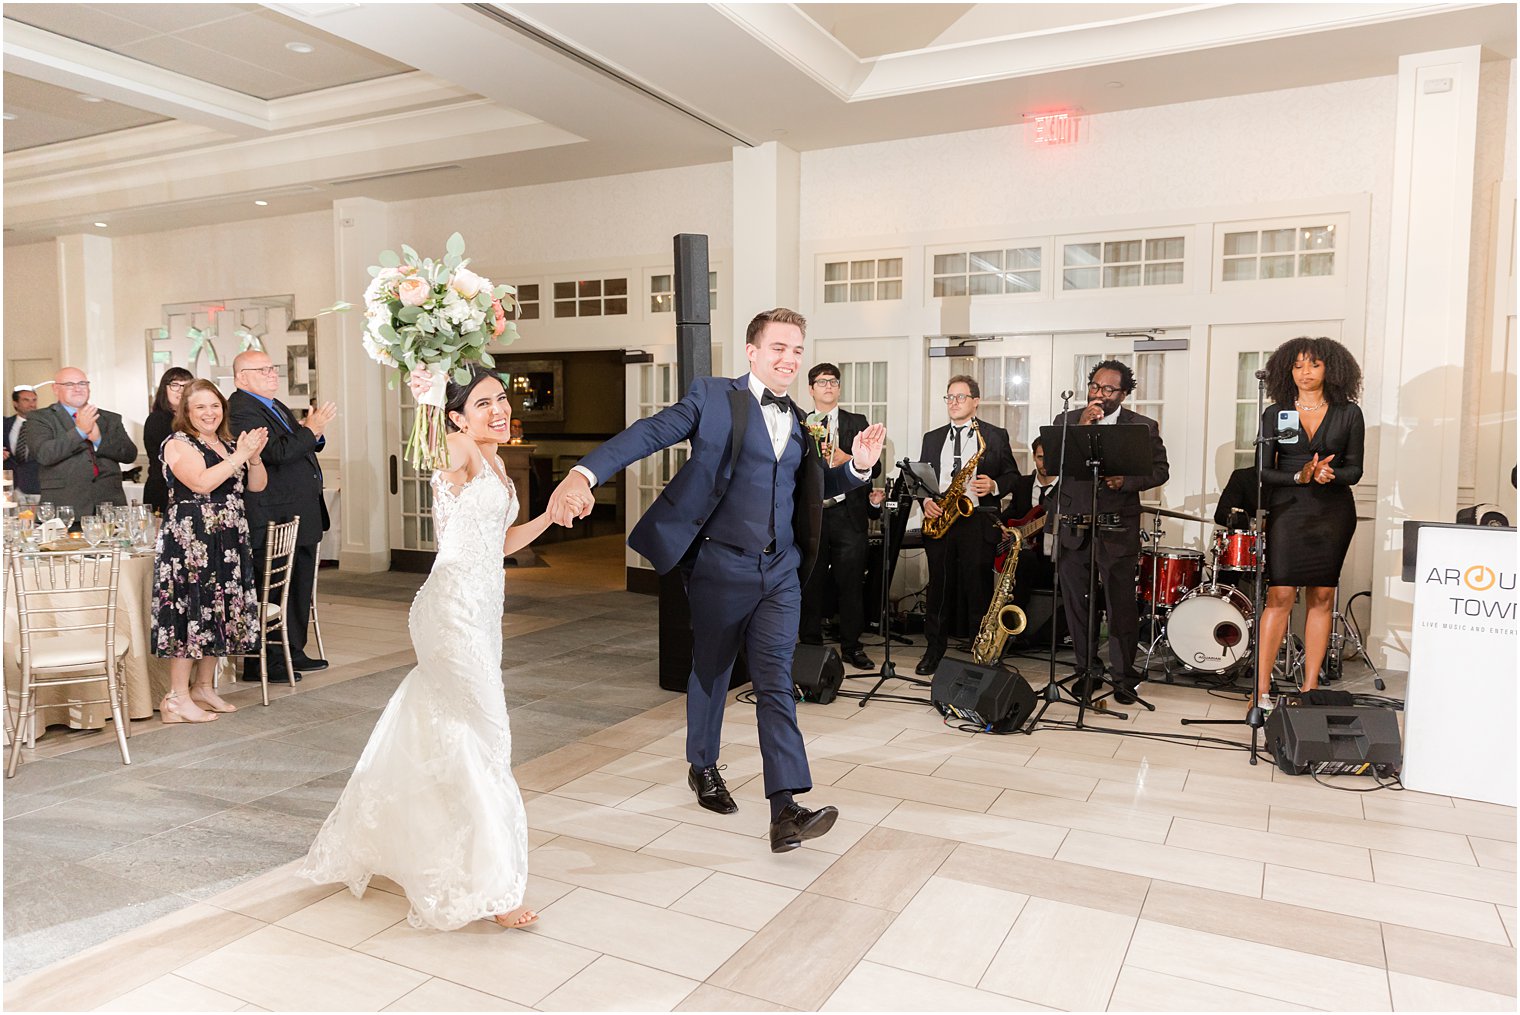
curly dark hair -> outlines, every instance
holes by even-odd
[[[1346,347],[1331,338],[1300,336],[1283,343],[1273,353],[1265,365],[1267,394],[1278,404],[1293,405],[1299,391],[1292,375],[1293,368],[1300,356],[1308,356],[1313,362],[1322,362],[1325,367],[1323,389],[1326,397],[1331,403],[1342,404],[1358,400],[1361,394],[1362,372],[1356,360]]]
[[[494,379],[506,389],[506,383],[499,374],[493,370],[473,364],[468,367],[470,374],[468,382],[462,385],[455,382],[451,377],[446,386],[445,392],[446,402],[444,407],[448,430],[452,432],[460,429],[452,419],[452,414],[457,413],[463,414],[472,392],[483,380]]]
[[[1115,359],[1109,359],[1098,362],[1092,369],[1087,378],[1088,384],[1092,383],[1097,373],[1103,370],[1112,370],[1118,372],[1121,378],[1120,388],[1127,395],[1133,392],[1136,386],[1132,369],[1127,364]]]

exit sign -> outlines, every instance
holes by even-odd
[[[1033,116],[1033,144],[1040,146],[1051,146],[1076,143],[1079,139],[1080,118],[1076,113],[1060,112]]]

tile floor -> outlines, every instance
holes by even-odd
[[[532,849],[529,901],[543,916],[529,931],[504,931],[485,922],[447,935],[410,929],[396,887],[378,878],[363,898],[296,879],[293,864],[340,784],[348,763],[307,752],[356,752],[405,650],[375,637],[376,670],[292,696],[239,741],[152,752],[141,736],[143,773],[160,760],[177,778],[134,776],[113,800],[157,814],[173,787],[180,825],[120,844],[143,830],[123,817],[60,854],[38,819],[12,828],[12,790],[6,791],[7,946],[11,945],[12,865],[34,878],[62,861],[99,891],[138,885],[146,918],[5,984],[8,1009],[219,1010],[1515,1010],[1515,810],[1411,792],[1346,793],[1248,763],[1241,752],[1059,728],[1003,739],[949,729],[927,706],[885,701],[799,706],[817,785],[807,802],[837,804],[843,817],[829,835],[781,857],[768,852],[753,709],[733,703],[724,726],[726,773],[742,810],[724,817],[697,808],[684,786],[682,699],[644,703],[614,695],[625,715],[555,713],[546,675],[574,663],[620,692],[654,686],[653,669],[627,669],[627,654],[652,654],[651,605],[553,582],[553,558],[509,609],[508,661],[536,658],[504,671],[520,742],[541,712],[575,737],[516,765],[528,804]],[[1194,688],[1148,685],[1156,711],[1097,723],[1127,732],[1177,731],[1182,716],[1235,716],[1239,703]],[[60,789],[121,774],[77,749],[32,763],[64,766],[15,799],[41,795],[63,820],[88,822],[93,796]],[[593,610],[600,651],[564,637]],[[337,595],[328,591],[355,623],[382,606]],[[21,919],[56,906],[56,895],[28,896]],[[187,862],[210,851],[206,872],[180,883]],[[259,798],[247,771],[283,788]],[[153,910],[176,887],[172,908]]]

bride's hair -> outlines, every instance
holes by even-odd
[[[467,383],[461,385],[450,379],[445,390],[445,414],[449,431],[456,431],[460,429],[452,419],[453,412],[463,414],[472,392],[477,385],[487,379],[494,379],[506,386],[498,374],[493,371],[477,365],[471,365],[467,368],[470,372],[470,377]]]

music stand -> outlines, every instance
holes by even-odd
[[[914,495],[914,490],[928,497],[939,497],[937,476],[929,463],[913,462],[905,458],[899,464],[899,472],[882,506],[883,536],[881,572],[883,576],[880,609],[880,624],[884,639],[884,659],[874,686],[861,697],[858,707],[863,707],[875,697],[918,704],[923,703],[918,699],[878,692],[887,679],[903,679],[916,686],[931,687],[931,682],[912,677],[899,677],[891,659],[890,602],[890,585],[902,536],[894,522],[894,514],[899,512],[903,520],[902,531],[906,531],[906,519],[912,508],[902,508],[901,501]]]

